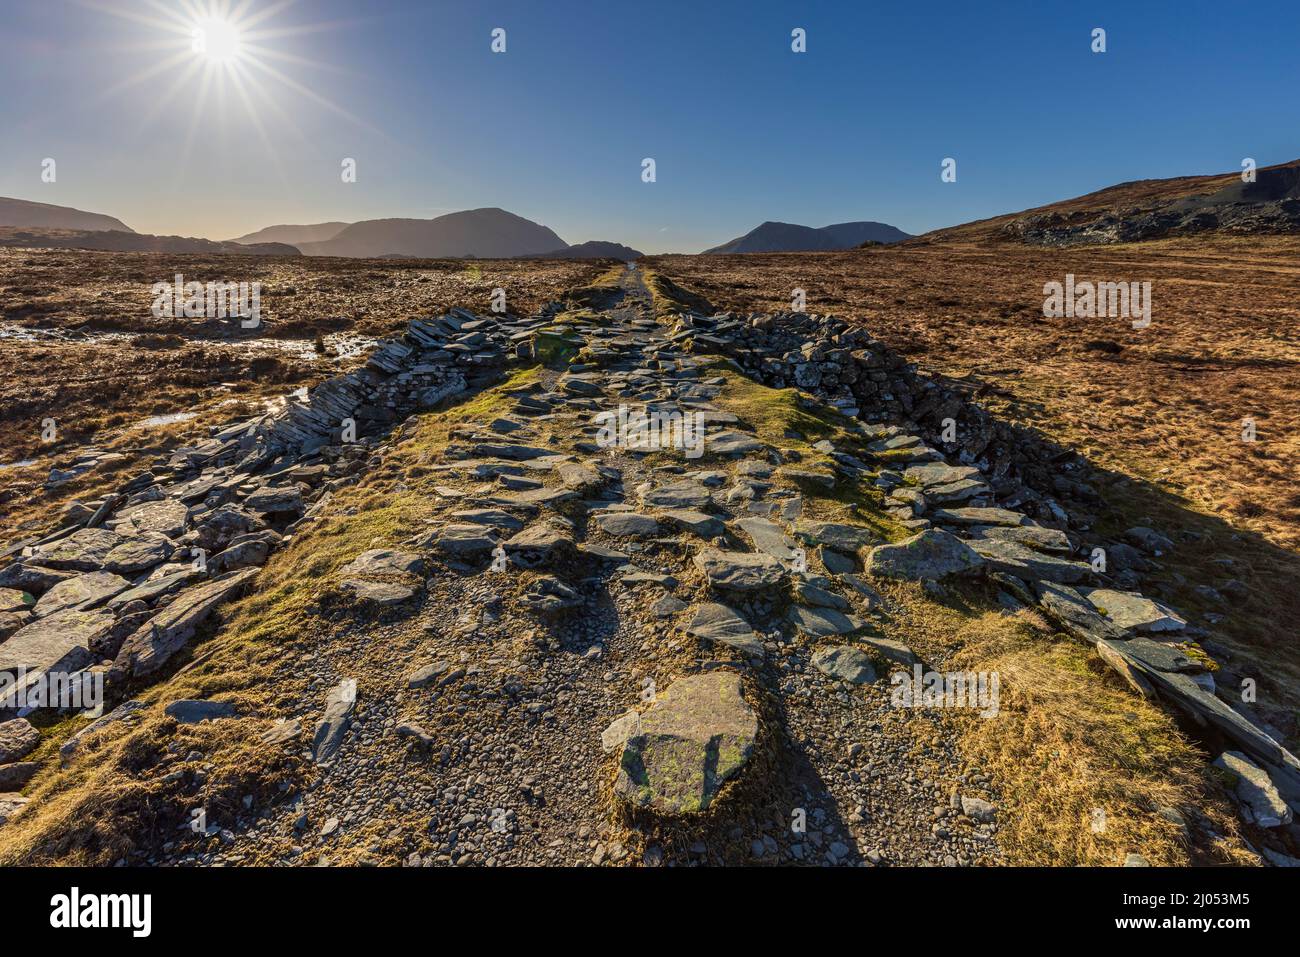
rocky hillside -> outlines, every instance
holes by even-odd
[[[1300,160],[1256,170],[1254,182],[1243,182],[1241,173],[1135,181],[1050,205],[928,233],[915,242],[985,242],[1014,241],[1047,246],[1092,245],[1139,241],[1214,232],[1228,234],[1284,234],[1300,232]]]
[[[343,222],[328,222],[319,224],[301,225],[277,225],[263,228],[230,241],[242,244],[279,243],[296,246],[301,243],[322,242],[333,238],[350,224]]]
[[[627,269],[598,309],[557,302],[524,319],[450,311],[377,346],[362,369],[324,382],[281,412],[232,423],[70,514],[62,528],[13,545],[1,574],[0,668],[31,684],[56,671],[89,688],[102,679],[109,705],[93,722],[43,706],[0,723],[0,860],[157,864],[813,864],[1179,863],[1241,859],[1294,864],[1300,765],[1222,688],[1197,626],[1140,591],[1145,563],[1174,545],[1156,529],[1132,527],[1121,543],[1072,534],[1061,502],[1033,487],[1037,451],[843,321],[801,314],[730,315],[685,306],[669,280]]]

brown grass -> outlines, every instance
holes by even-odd
[[[1260,710],[1295,745],[1300,701],[1300,656],[1290,635],[1275,623],[1300,619],[1300,443],[1300,308],[1295,291],[1300,280],[1300,237],[1203,237],[1132,245],[1058,250],[1012,244],[937,243],[818,254],[654,257],[649,265],[721,307],[753,312],[788,308],[791,289],[806,288],[809,310],[855,320],[918,366],[969,384],[979,402],[1006,420],[1036,429],[1087,457],[1103,473],[1098,483],[1103,502],[1090,517],[1101,531],[1114,535],[1139,522],[1160,527],[1180,544],[1150,578],[1173,601],[1198,616],[1210,611],[1226,617],[1209,628],[1234,656],[1233,666],[1272,689],[1260,698]],[[1043,284],[1069,272],[1081,279],[1152,281],[1154,305],[1151,327],[1136,331],[1125,321],[1043,318]],[[1233,578],[1246,582],[1250,598],[1221,605],[1195,592],[1196,585],[1221,586]],[[1240,421],[1248,415],[1256,420],[1259,442],[1240,442]],[[1121,347],[1115,355],[1088,349],[1086,342],[1105,339]]]

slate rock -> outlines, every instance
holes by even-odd
[[[940,580],[949,576],[969,573],[983,566],[983,560],[967,544],[950,533],[937,529],[927,529],[898,543],[877,546],[868,553],[865,568],[872,577],[902,580]]]
[[[1100,612],[1105,615],[1120,629],[1147,633],[1180,631],[1186,627],[1186,621],[1167,605],[1135,593],[1103,588],[1078,590]]]
[[[1248,821],[1264,828],[1276,828],[1290,823],[1293,818],[1293,813],[1268,774],[1245,755],[1236,751],[1226,751],[1214,760],[1213,765],[1229,773],[1235,780],[1235,796],[1244,808],[1250,812]]]
[[[858,649],[847,646],[837,646],[818,650],[812,657],[812,663],[817,669],[831,678],[853,684],[865,684],[874,682],[877,677],[875,670],[869,657]]]
[[[235,717],[235,706],[233,702],[190,699],[180,699],[168,703],[164,708],[164,713],[181,724],[193,724],[208,720],[214,720]]]
[[[1005,573],[1028,581],[1048,581],[1072,585],[1093,575],[1091,566],[1085,563],[1044,554],[1014,542],[985,539],[972,541],[969,545],[987,564],[991,570]]]
[[[813,638],[827,637],[848,634],[866,628],[866,623],[856,616],[846,614],[831,608],[791,605],[787,613],[787,619],[793,624],[800,634]]]
[[[653,516],[632,512],[612,512],[595,516],[593,520],[599,529],[606,534],[617,537],[644,538],[658,535],[661,529],[658,522]]]
[[[614,793],[627,803],[673,816],[707,811],[725,782],[739,774],[751,756],[758,731],[757,715],[744,699],[740,677],[732,672],[714,671],[677,679],[640,717],[638,732],[626,740]]]
[[[45,593],[32,609],[32,614],[36,619],[70,609],[92,609],[107,603],[109,599],[130,588],[129,580],[109,572],[89,572],[61,582]]]
[[[26,718],[15,718],[0,723],[0,764],[6,764],[20,760],[35,750],[40,743],[41,737],[39,732]]]
[[[704,574],[711,586],[731,591],[752,591],[774,587],[783,582],[787,574],[786,570],[775,558],[763,554],[723,551],[712,548],[704,548],[694,556],[694,563]]]
[[[700,606],[685,629],[687,634],[703,640],[722,643],[754,657],[762,657],[766,654],[761,639],[740,614],[728,606],[718,603],[708,603]]]
[[[318,764],[329,764],[337,753],[351,724],[351,719],[356,703],[355,684],[348,682],[342,682],[328,692],[324,711],[317,724],[311,749],[312,760]]]

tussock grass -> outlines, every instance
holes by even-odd
[[[1207,756],[1185,737],[1170,714],[1134,694],[1086,647],[1052,631],[1033,609],[1009,615],[990,607],[983,594],[971,592],[941,605],[910,584],[883,588],[899,611],[893,626],[923,656],[944,656],[943,671],[997,672],[1000,684],[999,714],[991,718],[948,712],[944,719],[958,722],[962,751],[972,765],[989,776],[1003,797],[999,843],[1008,863],[1023,865],[1116,866],[1130,853],[1139,853],[1154,866],[1196,863],[1243,863],[1249,859],[1242,851],[1233,814],[1207,774]],[[1198,814],[1223,838],[1200,849],[1194,859],[1180,827],[1159,813],[1172,807],[1190,821]],[[1099,810],[1104,816],[1104,827],[1095,827]]]

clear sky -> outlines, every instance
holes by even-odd
[[[871,218],[917,232],[1038,205],[1127,180],[1235,170],[1247,155],[1263,165],[1300,158],[1300,1],[1070,3],[1065,0],[854,2],[474,0],[214,0],[244,27],[240,54],[231,67],[192,50],[191,26],[211,0],[0,0],[0,194],[116,215],[137,231],[227,239],[267,225],[398,216],[430,217],[458,209],[497,205],[552,227],[568,242],[610,239],[647,251],[694,251],[729,240],[769,218],[813,226]],[[1093,27],[1107,30],[1107,53],[1090,52]],[[806,29],[807,53],[791,52],[791,29]],[[945,157],[957,159],[957,182],[940,182]],[[357,182],[340,181],[345,156],[357,160]],[[656,159],[657,182],[640,180],[644,157]],[[489,49],[495,27],[506,29],[506,53]],[[55,183],[40,180],[45,157],[57,161]]]

